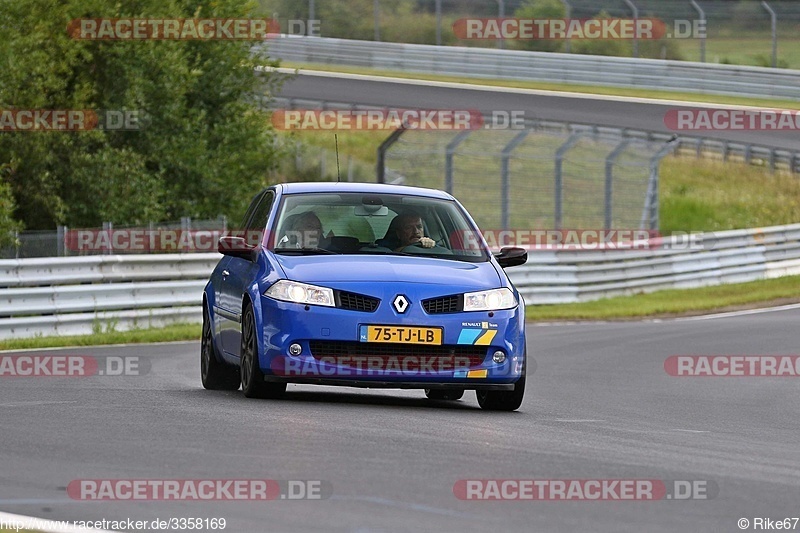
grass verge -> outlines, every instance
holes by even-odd
[[[775,305],[782,305],[800,302],[800,276],[788,276],[788,277],[737,284],[730,284],[692,289],[677,289],[570,304],[531,306],[526,307],[526,319],[533,321],[572,320],[591,320],[634,319],[646,317],[669,317],[698,315],[710,312],[722,312]]]
[[[330,71],[345,73],[447,82],[499,87],[504,87],[601,95],[670,100],[705,103],[764,107],[771,108],[800,109],[800,101],[718,95],[707,95],[688,92],[636,89],[608,86],[600,86],[560,83],[473,78],[375,69],[342,65],[282,62],[281,67],[295,69]]]
[[[201,335],[201,324],[175,324],[161,328],[137,329],[126,331],[111,331],[88,335],[68,336],[38,337],[24,339],[0,340],[0,350],[41,349],[57,347],[145,343],[180,341],[191,340],[199,340]]]

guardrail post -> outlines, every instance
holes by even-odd
[[[771,20],[772,46],[772,67],[777,69],[777,16],[775,12],[769,5],[765,0],[762,0],[761,4],[764,9],[770,14]]]
[[[510,221],[510,187],[509,164],[511,155],[517,147],[526,137],[530,130],[526,129],[516,135],[504,148],[502,152],[501,169],[501,224],[503,230],[509,229]]]
[[[378,148],[377,161],[377,183],[385,183],[385,155],[388,150],[400,137],[406,129],[402,127],[394,131]]]
[[[774,174],[776,167],[776,149],[772,147],[769,151],[769,164],[770,172]]]
[[[703,28],[707,27],[706,16],[704,11],[698,3],[694,0],[690,0],[692,7],[698,12],[701,22],[703,22]],[[704,31],[700,38],[700,62],[705,62],[706,58],[706,32]]]
[[[554,180],[554,202],[555,206],[554,211],[554,229],[561,229],[563,217],[563,159],[565,154],[579,139],[585,132],[572,132],[566,142],[560,146],[556,153],[555,159]]]
[[[627,6],[631,8],[633,15],[633,19],[637,20],[639,16],[639,12],[638,9],[632,0],[623,0]],[[638,47],[638,37],[634,31],[633,44],[633,58],[639,58]]]
[[[457,148],[472,132],[471,130],[464,130],[456,135],[452,141],[446,146],[445,159],[445,191],[450,194],[453,194],[454,187],[453,172],[453,160],[455,151]]]
[[[605,225],[604,229],[611,229],[612,225],[613,193],[613,167],[616,160],[632,141],[624,138],[606,158],[605,169]]]

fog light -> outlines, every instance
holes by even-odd
[[[302,348],[300,344],[294,343],[290,345],[289,350],[289,354],[293,356],[297,356],[301,354],[302,350]]]
[[[506,359],[506,354],[502,351],[499,350],[495,352],[494,353],[492,358],[495,363],[499,364],[503,363]]]

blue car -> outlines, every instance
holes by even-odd
[[[513,411],[521,405],[525,389],[526,347],[523,300],[502,269],[527,262],[527,252],[519,248],[505,248],[493,256],[471,217],[455,198],[441,191],[396,185],[341,183],[292,183],[272,186],[254,197],[240,230],[227,235],[219,240],[219,250],[223,255],[204,290],[201,359],[202,384],[206,389],[236,390],[241,386],[247,398],[277,398],[284,394],[288,383],[339,385],[359,387],[422,389],[431,400],[459,400],[466,390],[474,390],[483,409]]]

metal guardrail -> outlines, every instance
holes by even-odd
[[[201,309],[202,289],[220,256],[210,254],[99,256],[71,258],[0,260],[0,339],[56,335],[84,334],[113,327],[118,330],[158,326],[174,322],[199,323],[202,319]],[[531,251],[527,265],[508,270],[511,278],[530,304],[567,303],[670,288],[686,288],[748,281],[800,274],[800,224],[767,228],[729,231],[698,236],[699,249],[677,250],[674,241],[657,250],[573,251]]]
[[[302,36],[286,36],[271,40],[265,45],[271,57],[294,62],[348,65],[387,70],[470,77],[564,83],[689,92],[708,94],[800,99],[800,70],[713,64],[693,62],[506,50],[378,42]]]
[[[529,304],[571,303],[609,297],[668,289],[688,288],[759,280],[800,274],[800,224],[765,228],[728,231],[702,235],[699,240],[703,245],[694,250],[678,250],[673,239],[662,249],[641,251],[629,250],[599,251],[533,251],[526,265],[509,270],[509,275]]]
[[[161,326],[171,323],[196,323],[202,320],[201,306],[202,290],[211,272],[221,256],[215,252],[206,254],[124,255],[0,260],[0,339],[32,337],[38,335],[74,335],[112,328],[119,330]]]

